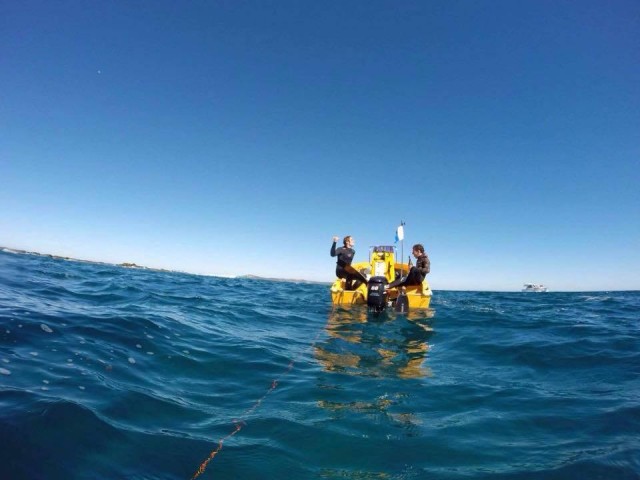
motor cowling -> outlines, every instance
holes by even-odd
[[[367,286],[367,304],[369,309],[377,312],[381,312],[386,308],[387,302],[387,294],[384,288],[388,282],[385,276],[376,276],[369,279]]]

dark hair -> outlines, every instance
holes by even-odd
[[[413,246],[413,250],[416,250],[420,252],[420,253],[424,253],[424,248],[422,244],[416,244]]]
[[[348,235],[344,237],[343,242],[343,244],[346,248],[346,245],[347,241],[351,239],[352,237],[349,235]]]

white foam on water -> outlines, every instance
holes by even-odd
[[[128,358],[129,363],[134,364],[136,363],[135,359],[131,357]]]
[[[0,374],[5,375],[11,375],[11,371],[7,369],[3,368],[0,368]]]
[[[40,326],[42,330],[48,333],[53,333],[53,331],[49,326],[45,324],[41,324]]]

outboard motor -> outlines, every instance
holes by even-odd
[[[387,302],[387,294],[384,289],[384,286],[388,283],[386,277],[382,276],[374,276],[368,281],[367,288],[367,304],[370,311],[381,312],[386,308]]]

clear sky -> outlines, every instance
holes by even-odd
[[[351,234],[356,240],[356,260],[366,260],[370,244],[392,244],[397,223],[405,220],[405,258],[413,243],[423,243],[432,261],[432,289],[517,290],[526,282],[544,283],[552,290],[640,289],[640,4],[637,0],[353,1],[276,0],[272,1],[25,1],[0,3],[0,245],[114,263],[129,262],[196,273],[332,280],[336,262],[328,255],[332,236]]]

